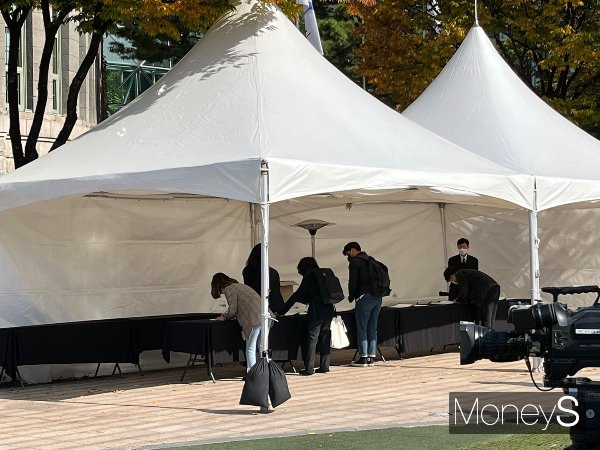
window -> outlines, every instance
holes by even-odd
[[[52,93],[53,97],[52,104],[52,111],[57,114],[62,114],[62,71],[61,28],[59,28],[56,37],[52,57],[52,72],[51,76],[52,82]]]
[[[25,26],[23,26],[21,32],[18,58],[17,63],[17,84],[19,104],[19,109],[24,109],[25,105],[26,93],[25,73],[26,73],[25,67],[26,57],[26,42]],[[5,28],[5,75],[6,83],[8,83],[8,63],[10,47],[10,32],[7,26]],[[6,90],[6,98],[5,100],[8,108],[8,87]]]

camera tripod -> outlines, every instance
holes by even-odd
[[[600,382],[594,381],[587,378],[565,378],[562,383],[562,388],[564,393],[577,399],[578,405],[573,405],[573,410],[579,414],[579,419],[576,425],[570,427],[570,435],[572,444],[564,450],[581,450],[600,449]]]

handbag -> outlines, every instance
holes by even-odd
[[[343,320],[338,315],[332,318],[330,327],[331,333],[331,347],[335,349],[340,349],[348,347],[350,344],[349,340],[347,336],[347,330]]]

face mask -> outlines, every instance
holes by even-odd
[[[451,284],[457,285],[458,283],[455,281],[450,281]]]
[[[467,255],[468,251],[468,249],[464,249],[462,248],[458,250],[459,254],[462,256],[463,256]]]

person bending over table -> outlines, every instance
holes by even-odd
[[[216,320],[226,320],[236,318],[242,329],[242,335],[246,343],[246,350],[247,372],[256,363],[257,345],[260,335],[261,326],[260,322],[261,304],[261,297],[250,287],[242,284],[223,273],[217,273],[212,277],[211,288],[211,294],[214,299],[218,299],[224,294],[228,304],[228,309],[224,314],[216,318]]]
[[[476,322],[481,325],[493,328],[500,294],[500,288],[496,281],[488,275],[477,270],[469,269],[464,269],[458,270],[454,267],[448,267],[443,274],[445,281],[458,285],[458,296],[449,300],[474,305],[476,312]]]
[[[261,273],[262,261],[261,244],[257,244],[253,248],[250,253],[245,266],[242,272],[243,280],[244,284],[250,286],[260,295],[261,293]],[[281,293],[280,276],[275,268],[269,267],[269,309],[274,313],[279,315],[284,307],[284,301]]]
[[[331,322],[335,312],[334,306],[323,302],[317,278],[319,266],[313,257],[304,257],[298,262],[297,271],[303,278],[298,288],[286,302],[283,315],[297,302],[308,304],[307,321],[307,349],[304,358],[305,369],[300,371],[300,375],[310,376],[315,373],[314,367],[317,344],[320,343],[320,366],[316,373],[329,373],[331,346]]]

